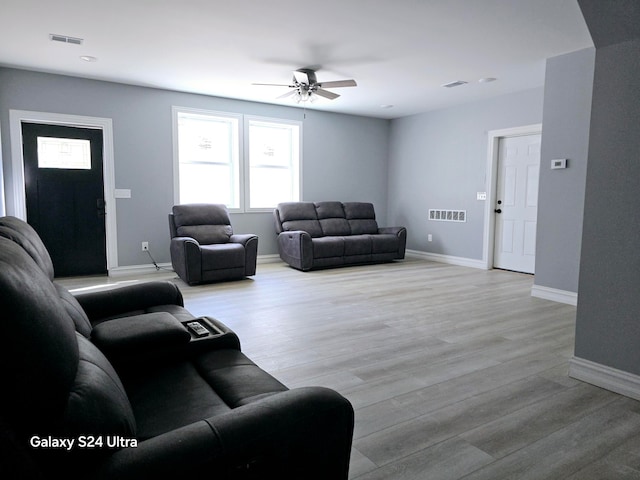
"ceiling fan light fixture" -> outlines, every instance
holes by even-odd
[[[299,87],[294,95],[294,100],[298,103],[305,102],[309,100],[311,96],[311,92],[307,90],[300,88]]]

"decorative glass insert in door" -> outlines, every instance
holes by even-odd
[[[38,159],[38,168],[45,168],[68,169],[74,169],[91,170],[91,153],[90,140],[47,137],[41,137],[37,137]]]

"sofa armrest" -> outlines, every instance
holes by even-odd
[[[126,286],[106,290],[73,294],[92,323],[102,319],[117,316],[132,311],[139,311],[159,305],[175,305],[183,307],[184,303],[182,293],[176,285],[167,281],[156,281]]]
[[[253,240],[258,238],[258,236],[254,234],[232,234],[229,240],[230,242],[243,244],[246,248],[247,243]]]
[[[254,471],[255,478],[276,478],[318,480],[344,480],[348,478],[349,463],[354,424],[354,411],[349,401],[334,390],[321,387],[303,387],[281,392],[235,409],[226,414],[214,417],[209,420],[224,446],[232,469],[245,465]],[[283,472],[286,465],[286,476],[276,476],[277,472]]]
[[[378,233],[381,234],[388,234],[399,235],[397,236],[404,234],[406,235],[406,228],[404,227],[381,227],[379,228],[378,229]]]
[[[190,342],[191,336],[186,327],[170,314],[163,312],[156,312],[115,319],[101,323],[93,328],[90,339],[108,358],[134,356],[145,356],[152,353],[186,345]]]
[[[194,478],[200,474],[222,478],[271,478],[317,480],[347,480],[354,422],[353,408],[347,400],[335,391],[321,387],[306,387],[278,393],[230,411],[138,443],[136,448],[123,448],[109,457],[95,477],[102,479],[121,479]]]
[[[313,247],[312,238],[306,231],[286,231],[279,234],[277,238],[280,258],[291,266],[300,270],[306,271],[311,269],[313,265]]]
[[[137,443],[136,447],[125,447],[112,454],[100,467],[92,478],[108,480],[114,479],[129,480],[168,478],[206,478],[216,472],[216,465],[223,454],[223,448],[217,435],[206,421],[200,421],[169,432]]]
[[[207,351],[229,349],[241,351],[241,346],[239,338],[236,333],[223,323],[213,317],[205,316],[194,319],[198,321],[204,321],[206,328],[213,332],[213,334],[205,337],[201,337],[189,343],[188,350],[190,354],[199,354]]]
[[[255,275],[257,262],[258,248],[258,236],[254,234],[233,234],[230,238],[230,242],[243,244],[245,251],[245,275],[250,276]]]
[[[170,243],[170,255],[173,268],[182,280],[190,284],[200,282],[202,278],[201,256],[200,245],[196,240],[190,237],[173,237]]]
[[[378,229],[378,233],[383,234],[392,234],[397,236],[399,240],[399,246],[397,255],[396,259],[402,259],[405,257],[406,245],[406,240],[407,232],[406,227],[381,227]]]

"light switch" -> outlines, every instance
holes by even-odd
[[[131,198],[131,190],[129,189],[114,189],[114,198]]]
[[[567,168],[567,159],[552,159],[551,162],[551,169],[563,169]]]
[[[487,193],[485,192],[477,192],[477,200],[486,200],[487,196]]]

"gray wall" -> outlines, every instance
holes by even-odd
[[[546,64],[539,197],[536,250],[535,285],[578,293],[578,285],[586,175],[589,131],[595,55],[595,47],[548,59]],[[550,170],[551,159],[568,158],[568,169]]]
[[[173,105],[303,121],[303,109],[198,95],[5,68],[0,68],[0,124],[6,193],[9,213],[13,196],[10,160],[9,109],[111,118],[114,122],[115,188],[131,189],[132,199],[117,199],[118,266],[148,264],[148,256],[139,250],[141,241],[149,241],[151,251],[158,262],[169,262],[169,238],[167,216],[173,203],[172,122],[170,109]],[[357,200],[374,202],[380,223],[385,223],[387,202],[386,179],[389,121],[384,120],[307,110],[303,126],[303,172],[302,191],[304,200]],[[232,219],[235,232],[259,234],[259,255],[277,254],[272,217],[270,213],[233,214]]]
[[[639,192],[640,166],[640,38],[599,48],[596,43],[596,55],[585,201],[576,331],[575,356],[638,375],[640,371],[640,296],[638,292],[640,284],[640,257],[638,243],[640,236],[640,196]],[[636,12],[635,23],[640,22],[640,12]]]
[[[483,258],[483,245],[485,202],[476,200],[476,193],[488,191],[487,177],[488,131],[542,123],[543,87],[502,96],[488,100],[392,120],[389,159],[389,216],[396,223],[406,225],[408,230],[407,248],[420,251],[478,260]],[[431,209],[462,209],[467,211],[467,223],[455,223],[428,221],[427,212]],[[428,233],[433,235],[433,242],[427,242]]]

